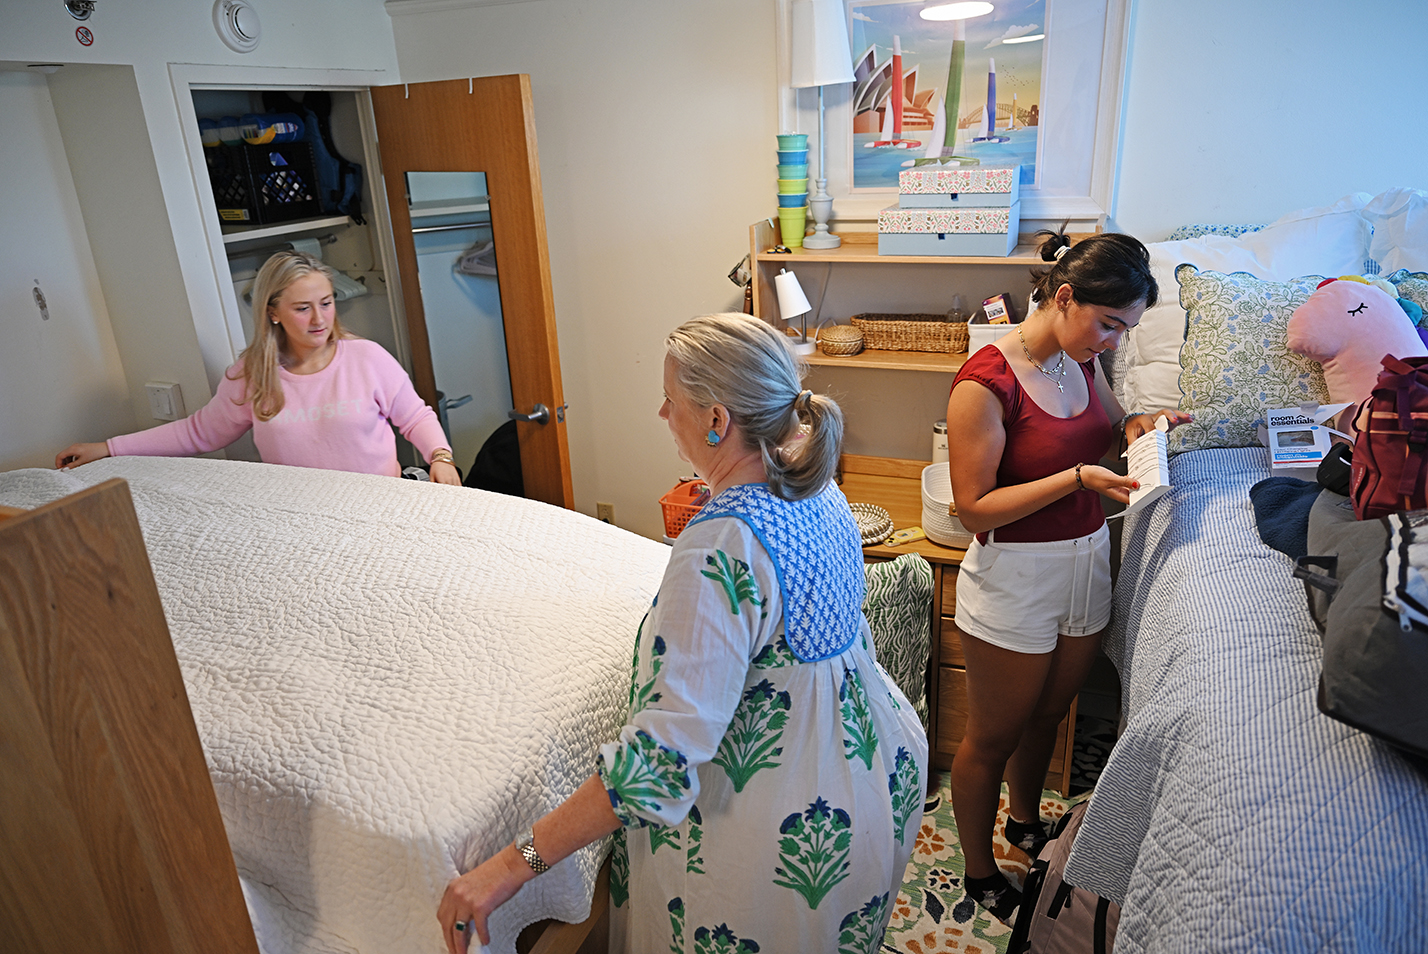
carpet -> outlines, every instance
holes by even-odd
[[[972,954],[1005,954],[1012,931],[966,897],[962,884],[964,861],[953,816],[947,772],[941,772],[938,789],[925,801],[923,823],[880,950],[913,954],[933,954],[937,952],[968,952]],[[1071,806],[1087,798],[1115,741],[1115,723],[1078,714],[1069,800],[1052,791],[1043,791],[1040,809],[1042,820],[1055,821]],[[993,849],[999,868],[1020,884],[1026,875],[1031,859],[1000,836],[1007,811],[1007,794],[1003,784]]]

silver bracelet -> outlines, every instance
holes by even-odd
[[[1127,412],[1120,420],[1116,426],[1118,432],[1124,435],[1128,423],[1131,418],[1138,416],[1138,412]]]

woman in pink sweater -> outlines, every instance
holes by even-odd
[[[223,448],[251,429],[261,458],[266,462],[400,477],[392,424],[431,462],[431,480],[460,487],[461,483],[445,435],[434,412],[419,398],[404,370],[380,344],[346,335],[337,318],[330,270],[318,259],[300,252],[280,252],[270,257],[257,274],[253,289],[255,337],[234,365],[228,369],[212,401],[188,418],[103,442],[73,444],[56,456],[56,468],[69,468],[113,455],[190,456]]]

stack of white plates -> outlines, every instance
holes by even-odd
[[[922,526],[928,538],[937,543],[951,547],[968,548],[975,536],[965,530],[958,518],[948,513],[953,500],[948,462],[933,463],[922,471],[921,486],[923,507]]]

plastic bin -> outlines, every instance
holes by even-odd
[[[221,145],[205,148],[204,152],[220,220],[237,224],[270,224],[321,215],[317,181],[311,147],[306,141],[232,147]]]
[[[708,487],[702,480],[694,479],[680,482],[677,486],[660,498],[665,527],[665,535],[672,539],[678,536],[694,516],[698,514],[707,498]]]

